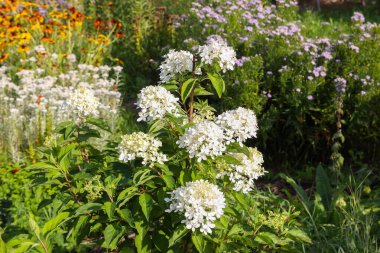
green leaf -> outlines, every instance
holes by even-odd
[[[158,177],[155,175],[150,175],[151,171],[152,170],[148,168],[146,169],[142,169],[136,172],[133,178],[133,185],[136,186],[145,184],[148,181],[152,179]]]
[[[213,252],[210,243],[207,242],[202,236],[202,234],[198,233],[193,233],[191,238],[194,245],[198,251],[198,252],[203,253],[211,253]]]
[[[29,224],[31,228],[31,229],[35,234],[39,239],[40,237],[40,228],[35,220],[35,218],[33,214],[31,213],[29,213]]]
[[[5,243],[2,238],[1,236],[1,232],[2,232],[0,227],[0,253],[7,253],[7,251]]]
[[[120,227],[120,226],[109,224],[103,232],[104,238],[104,242],[102,245],[102,247],[109,249],[114,250],[117,248],[120,238],[124,235],[125,231],[125,230]]]
[[[85,213],[89,213],[100,210],[102,209],[103,205],[99,203],[95,203],[89,202],[91,203],[87,203],[84,205],[79,207],[76,211],[76,215],[85,214]]]
[[[116,206],[116,204],[111,202],[106,202],[103,207],[110,221],[111,219],[112,221],[112,217],[113,218]]]
[[[65,222],[65,220],[69,217],[70,213],[68,212],[63,212],[61,213],[60,213],[55,217],[51,219],[46,223],[45,224],[42,230],[42,234],[43,236],[47,236],[48,233],[54,230]]]
[[[87,235],[89,231],[89,227],[85,225],[87,225],[88,224],[89,216],[85,215],[81,216],[80,216],[76,222],[72,230],[71,234],[75,244],[77,245],[81,244],[80,243],[83,239]]]
[[[74,144],[70,144],[62,147],[59,152],[58,156],[58,160],[60,160],[64,158],[66,156],[74,149],[78,146],[77,145],[76,143],[72,143]]]
[[[220,156],[215,159],[219,160],[223,160],[229,164],[237,165],[241,165],[241,161],[240,161],[236,158],[230,155],[222,155],[224,156]]]
[[[117,209],[117,213],[119,214],[121,218],[127,222],[129,226],[134,227],[134,219],[132,214],[130,210],[128,209]]]
[[[59,124],[58,125],[55,130],[57,132],[64,134],[65,139],[69,138],[75,130],[76,129],[75,122],[71,121],[67,121]]]
[[[117,199],[117,203],[119,208],[123,206],[126,203],[132,198],[137,195],[138,195],[138,191],[137,187],[133,186],[128,188],[127,188],[120,193]]]
[[[172,176],[168,175],[162,175],[162,177],[165,182],[168,189],[170,189],[170,190],[175,188],[175,180]]]
[[[148,221],[149,221],[150,215],[150,213],[153,208],[153,201],[150,195],[146,193],[143,193],[143,194],[139,196],[139,203],[141,207],[142,211],[144,214],[147,220]]]
[[[208,91],[202,87],[197,87],[196,89],[195,87],[194,94],[196,96],[209,96],[214,94]]]
[[[279,176],[283,178],[286,182],[292,186],[301,199],[301,200],[306,207],[310,209],[311,204],[309,199],[305,191],[291,178],[282,173],[280,173]]]
[[[238,235],[240,233],[244,233],[244,230],[241,224],[234,224],[232,228],[229,231],[227,235],[230,236],[234,235]]]
[[[207,73],[208,76],[212,84],[217,93],[219,98],[221,98],[222,95],[225,90],[225,85],[224,81],[221,76],[217,73]]]
[[[165,127],[165,122],[163,120],[159,119],[154,121],[150,124],[149,128],[148,133],[153,134],[157,133],[158,132]]]
[[[273,246],[280,240],[278,236],[272,233],[268,232],[262,232],[258,234],[257,235],[254,240],[259,243],[261,244]]]
[[[184,82],[181,87],[181,98],[182,102],[185,102],[187,98],[188,98],[192,91],[197,80],[192,78]]]
[[[111,130],[108,124],[103,120],[99,118],[87,118],[86,121],[87,124],[90,124],[98,127],[99,128],[108,132],[111,132]]]
[[[172,237],[169,239],[169,243],[168,247],[170,248],[171,247],[180,241],[189,231],[190,230],[185,227],[187,226],[181,225],[173,232],[173,233]]]
[[[300,240],[307,243],[312,243],[312,241],[308,235],[303,231],[299,229],[293,229],[286,232],[286,233],[288,236],[289,234],[292,239]]]
[[[135,223],[135,227],[138,233],[135,238],[135,242],[136,248],[138,253],[145,253],[150,252],[149,247],[149,241],[147,237],[145,236],[147,232],[147,228],[143,222],[144,221],[136,221]]]
[[[37,169],[56,170],[57,170],[57,167],[55,165],[43,162],[39,162],[28,166],[25,168],[26,170]]]
[[[178,92],[178,88],[177,84],[170,84],[167,83],[160,85],[169,91],[174,92]]]
[[[330,207],[331,195],[331,191],[329,178],[325,172],[325,171],[321,165],[319,165],[316,170],[316,187],[317,193],[321,196],[322,200],[322,202],[326,210]]]
[[[244,145],[242,146],[238,143],[235,142],[230,144],[227,147],[227,152],[238,153],[242,153],[246,155],[246,156],[250,156],[249,149],[245,146]]]

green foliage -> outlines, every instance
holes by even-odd
[[[219,156],[215,159],[208,157],[204,161],[189,157],[187,152],[178,148],[176,142],[186,129],[194,125],[192,121],[193,110],[215,110],[204,101],[195,102],[195,89],[202,89],[220,97],[224,90],[224,82],[217,68],[196,79],[188,79],[183,75],[184,84],[178,84],[176,90],[182,98],[183,114],[176,117],[169,114],[150,123],[149,132],[162,141],[163,150],[170,159],[165,163],[156,162],[147,167],[138,159],[126,163],[119,161],[119,151],[120,133],[104,134],[110,131],[107,123],[100,119],[90,118],[75,122],[64,122],[57,126],[55,140],[48,145],[39,148],[39,161],[24,168],[33,184],[43,188],[54,189],[54,193],[37,199],[38,209],[28,209],[27,219],[29,226],[21,233],[16,233],[5,240],[6,249],[10,251],[24,250],[44,252],[87,252],[95,247],[101,250],[127,252],[270,252],[300,252],[302,245],[312,243],[311,239],[302,229],[298,221],[299,212],[287,201],[266,190],[255,190],[250,194],[238,192],[232,189],[232,183],[223,177],[219,178],[215,168],[220,164],[227,166],[242,164],[233,154],[252,155],[246,146],[235,143],[228,144],[228,154]],[[183,213],[168,213],[169,204],[166,198],[171,191],[198,179],[206,179],[222,188],[227,203],[223,215],[215,223],[212,233],[202,233],[199,228],[192,230],[182,224]],[[190,99],[180,91],[184,85],[189,95]],[[5,234],[12,228],[5,226]]]
[[[379,216],[379,210],[374,207],[378,205],[373,201],[374,195],[369,197],[370,187],[364,186],[372,181],[368,179],[371,173],[365,174],[350,175],[343,177],[343,181],[335,185],[331,183],[325,169],[321,165],[317,169],[315,181],[315,190],[310,193],[310,198],[290,177],[285,177],[286,181],[293,187],[297,194],[296,198],[292,197],[290,202],[297,206],[303,207],[303,223],[309,233],[313,235],[313,244],[305,246],[306,252],[379,252],[378,241],[378,236],[380,232],[379,224],[375,222]],[[362,196],[365,188],[368,190],[366,196]],[[360,177],[360,181],[354,180]],[[364,170],[360,173],[367,173]]]

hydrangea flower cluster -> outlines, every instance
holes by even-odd
[[[262,166],[263,162],[264,162],[262,154],[255,148],[249,148],[249,157],[242,153],[233,154],[233,156],[241,162],[241,165],[233,165],[228,168],[226,172],[222,172],[219,176],[223,175],[227,175],[229,179],[234,185],[233,189],[236,191],[242,191],[243,193],[247,193],[253,189],[254,185],[254,180],[265,174],[266,172]]]
[[[216,120],[216,124],[220,126],[224,130],[227,143],[232,142],[238,142],[242,147],[242,143],[249,138],[256,137],[258,128],[256,115],[253,111],[245,108],[240,107],[234,110],[227,111],[218,116]]]
[[[165,83],[167,82],[175,76],[175,74],[180,74],[186,72],[191,72],[193,68],[193,54],[187,51],[181,50],[180,51],[170,50],[169,53],[164,56],[165,60],[159,67],[160,71],[160,81],[161,83]]]
[[[205,160],[209,156],[213,158],[222,154],[226,149],[226,145],[225,140],[224,133],[223,129],[213,122],[206,120],[197,124],[186,129],[184,134],[180,138],[177,142],[180,148],[186,148],[189,154],[190,158],[196,157],[198,162]]]
[[[225,72],[228,70],[233,70],[235,64],[237,60],[236,53],[233,48],[228,46],[226,42],[219,39],[212,38],[208,40],[206,45],[199,47],[199,53],[201,60],[204,64],[211,64],[217,62],[223,72]]]
[[[84,87],[80,87],[80,88],[74,91],[70,96],[69,101],[68,99],[68,104],[72,111],[80,118],[88,117],[91,116],[95,117],[99,115],[99,109],[100,103],[99,99],[95,96],[93,91],[88,89]]]
[[[188,182],[185,187],[181,187],[169,193],[171,196],[165,199],[166,202],[171,202],[169,209],[165,212],[177,212],[184,213],[185,219],[181,222],[185,223],[187,228],[193,231],[199,228],[202,233],[207,234],[212,233],[211,229],[215,227],[214,221],[222,216],[224,212],[223,210],[226,206],[225,199],[223,194],[216,185],[212,184],[205,180],[199,180],[192,182]]]
[[[150,122],[157,119],[161,118],[168,113],[176,115],[174,116],[179,116],[179,109],[177,103],[178,99],[167,90],[163,87],[159,86],[147,86],[141,90],[141,91],[138,95],[138,99],[136,103],[137,107],[142,110],[138,113],[139,117],[137,121],[145,121]]]
[[[118,147],[120,153],[119,160],[126,162],[133,160],[137,158],[143,158],[142,164],[147,166],[153,167],[154,163],[158,163],[163,164],[167,159],[166,155],[160,152],[159,153],[159,148],[163,145],[161,141],[149,135],[142,132],[138,132],[134,133],[121,136],[122,140]]]

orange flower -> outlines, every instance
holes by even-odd
[[[96,18],[98,19],[95,19],[93,23],[96,29],[101,29],[101,28],[104,24],[102,20],[100,18]]]
[[[0,62],[4,62],[8,57],[10,55],[6,53],[0,56]]]
[[[122,32],[118,31],[116,33],[116,37],[119,38],[125,37],[124,36],[124,34]]]
[[[47,36],[43,36],[41,39],[42,42],[53,43],[54,43],[54,40],[51,38]]]

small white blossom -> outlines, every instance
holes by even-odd
[[[254,185],[254,180],[255,180],[265,174],[266,172],[262,166],[263,162],[264,162],[262,154],[255,148],[249,148],[249,157],[242,153],[234,154],[232,155],[241,162],[241,165],[233,165],[228,168],[227,171],[223,172],[218,175],[227,175],[229,179],[234,185],[233,189],[236,191],[242,191],[243,193],[247,193],[253,189]]]
[[[68,99],[68,104],[71,110],[77,115],[82,118],[83,117],[94,116],[98,116],[100,103],[98,98],[96,97],[95,96],[93,91],[83,87],[80,87],[80,88],[74,91],[70,96],[69,101]]]
[[[151,168],[156,162],[162,164],[167,160],[166,154],[159,152],[159,148],[163,145],[161,141],[147,134],[140,132],[128,134],[121,137],[122,139],[121,143],[119,144],[118,149],[120,153],[119,160],[126,162],[133,160],[137,158],[143,158],[142,165],[149,165]]]
[[[222,216],[224,212],[223,210],[226,205],[224,196],[217,186],[204,180],[199,180],[192,182],[188,182],[185,187],[181,187],[169,193],[171,196],[165,199],[166,202],[171,202],[169,209],[165,212],[178,212],[183,213],[185,218],[181,223],[185,223],[187,228],[193,231],[199,228],[202,233],[207,234],[212,233],[211,229],[215,227],[214,221]]]
[[[138,121],[145,121],[149,122],[163,117],[168,113],[173,114],[178,117],[179,111],[177,102],[179,99],[177,98],[167,90],[160,86],[148,86],[143,88],[138,95],[138,99],[136,103],[137,107],[141,110],[138,115],[139,115]]]
[[[240,107],[234,110],[227,111],[217,117],[216,122],[225,132],[226,138],[228,142],[238,142],[240,145],[249,138],[256,137],[258,128],[256,115],[253,111],[245,108]]]
[[[219,39],[219,40],[212,38],[208,40],[206,45],[199,47],[199,53],[201,60],[204,64],[211,64],[216,61],[224,73],[228,70],[233,70],[235,64],[237,60],[236,53],[232,47],[229,47],[225,41]]]
[[[75,63],[77,60],[76,56],[74,54],[70,54],[67,56],[67,60],[71,63]]]
[[[180,148],[186,148],[190,158],[197,157],[198,162],[206,160],[209,155],[212,159],[216,156],[220,156],[226,150],[226,146],[224,133],[222,128],[217,125],[213,122],[205,120],[197,124],[186,129],[184,134],[177,142]]]
[[[181,50],[180,51],[170,50],[169,53],[164,56],[165,60],[166,61],[162,62],[159,68],[160,70],[160,83],[165,83],[172,79],[176,74],[180,74],[186,72],[191,72],[193,68],[193,54],[187,51]]]

